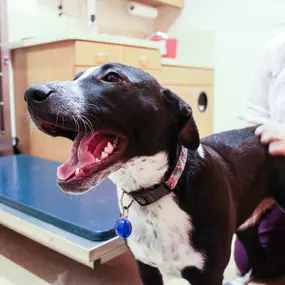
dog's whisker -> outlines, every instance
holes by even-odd
[[[62,126],[64,127],[65,122],[64,117],[65,116],[61,115],[62,119]]]
[[[78,119],[80,119],[82,121],[85,131],[86,133],[87,131],[86,123],[81,116],[79,116]]]
[[[94,116],[96,115],[89,114],[89,116],[97,120],[98,121],[99,121],[98,117]]]
[[[94,129],[91,122],[86,116],[82,115],[80,116],[83,117],[87,122],[86,123],[88,127],[89,125],[89,127],[92,133],[93,131],[94,133]]]
[[[55,125],[58,126],[59,112],[57,112],[56,117],[56,121]]]
[[[99,111],[99,107],[93,104],[89,103],[87,103],[86,106],[90,107],[94,107],[98,110],[96,111]]]
[[[82,116],[80,116],[81,121],[84,123],[85,131],[87,132],[89,128],[92,132],[92,130],[90,128],[89,124],[86,122],[85,118],[82,118]]]
[[[72,115],[71,115],[75,123],[76,132],[79,132],[80,128],[79,130],[79,124],[75,117]]]

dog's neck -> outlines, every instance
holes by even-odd
[[[128,193],[142,189],[149,188],[162,182],[165,178],[166,173],[169,171],[169,154],[164,151],[156,154],[152,156],[142,156],[133,158],[121,166],[121,168],[111,174],[109,177],[118,187]],[[204,147],[201,144],[197,150],[198,156],[203,159],[205,155]]]
[[[168,160],[168,154],[165,152],[160,152],[152,156],[146,156],[136,157],[132,159],[127,162],[118,170],[114,172],[110,175],[110,179],[120,188],[127,192],[137,191],[143,188],[148,188],[161,182],[169,168]]]

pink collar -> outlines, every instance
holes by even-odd
[[[182,146],[181,149],[178,161],[177,162],[176,166],[172,173],[168,179],[165,183],[166,186],[171,190],[173,190],[176,186],[184,170],[186,164],[187,156],[187,150],[186,148]]]
[[[135,200],[142,206],[144,206],[152,204],[171,192],[176,186],[184,170],[186,163],[188,151],[187,148],[186,148],[182,146],[180,152],[178,160],[176,165],[175,168],[170,176],[166,181],[167,182],[162,183],[151,188],[145,189],[129,193],[126,193],[130,196]]]

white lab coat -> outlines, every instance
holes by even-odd
[[[254,124],[264,123],[269,120],[273,122],[285,123],[285,33],[282,33],[268,40],[267,44],[266,44],[254,87],[247,99],[247,107],[245,116],[243,116],[247,123]]]

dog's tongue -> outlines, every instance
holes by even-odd
[[[91,141],[96,135],[97,134],[91,133],[80,132],[76,137],[73,143],[71,152],[70,157],[66,162],[57,168],[57,175],[58,179],[62,180],[66,180],[72,176],[73,176],[77,168],[81,169],[82,168],[88,165],[95,163],[95,161],[96,157],[92,154],[88,148]]]

